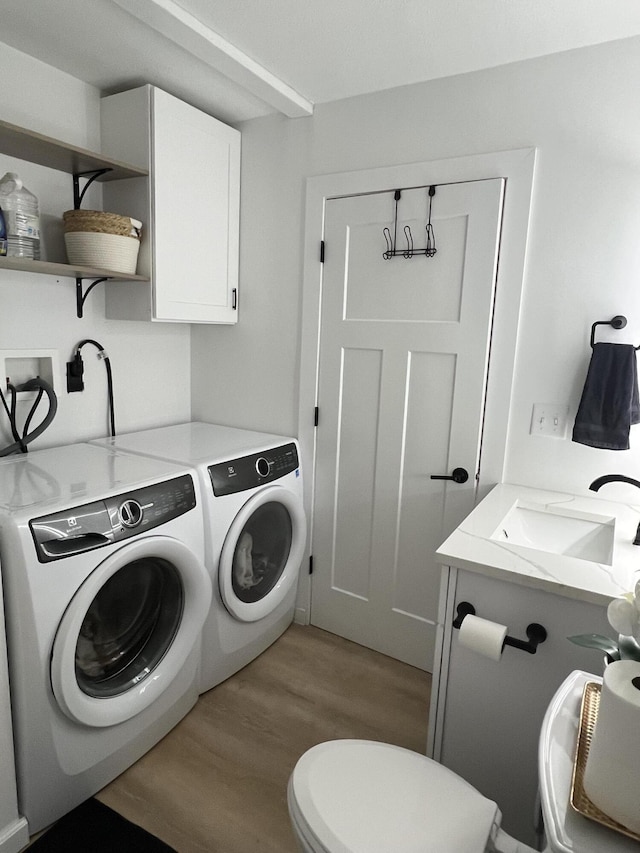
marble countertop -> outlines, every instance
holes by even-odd
[[[632,545],[640,518],[640,507],[593,497],[587,497],[509,484],[499,484],[485,497],[435,552],[442,564],[478,573],[572,598],[605,605],[613,598],[632,590],[640,577],[640,546]],[[517,505],[550,510],[554,512],[598,517],[613,526],[613,548],[610,564],[597,562],[549,552],[492,538],[511,509]]]

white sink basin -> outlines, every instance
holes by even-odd
[[[506,515],[491,536],[493,540],[555,554],[563,555],[612,566],[615,523],[615,518],[571,511],[566,509],[557,510],[552,506],[529,504],[518,501]]]

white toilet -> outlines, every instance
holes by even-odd
[[[495,853],[535,853],[534,849],[516,841],[500,829],[501,813],[495,802],[486,798],[460,777],[442,765],[413,751],[383,743],[363,740],[338,740],[321,743],[311,748],[297,762],[288,784],[288,803],[293,829],[303,853]]]
[[[497,805],[452,771],[422,754],[384,743],[362,740],[335,740],[316,745],[300,756],[288,784],[288,804],[293,830],[303,853],[536,853],[533,849],[501,830],[502,815]],[[577,670],[568,676],[551,700],[541,726],[538,750],[539,794],[545,834],[545,853],[639,853],[638,842],[584,817],[569,804],[582,697],[585,684],[602,678]]]

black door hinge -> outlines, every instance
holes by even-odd
[[[314,427],[318,427],[319,417],[319,408],[316,406],[314,409]]]
[[[314,556],[310,555],[309,560],[309,575],[312,575],[313,573],[313,557]]]
[[[320,244],[320,262],[324,264],[325,258],[325,243],[323,239]]]

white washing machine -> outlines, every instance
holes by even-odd
[[[298,578],[306,541],[306,520],[303,505],[302,477],[297,442],[292,438],[197,422],[120,435],[113,439],[100,440],[99,444],[193,466],[197,470],[202,488],[205,525],[205,562],[211,574],[213,590],[211,610],[203,632],[203,659],[200,691],[204,692],[232,675],[256,657],[280,636],[293,620]]]
[[[82,444],[28,453],[0,460],[0,560],[3,576],[19,805],[33,833],[48,825],[116,777],[162,738],[197,702],[201,632],[211,601],[211,581],[204,565],[204,539],[198,479],[186,467]]]

